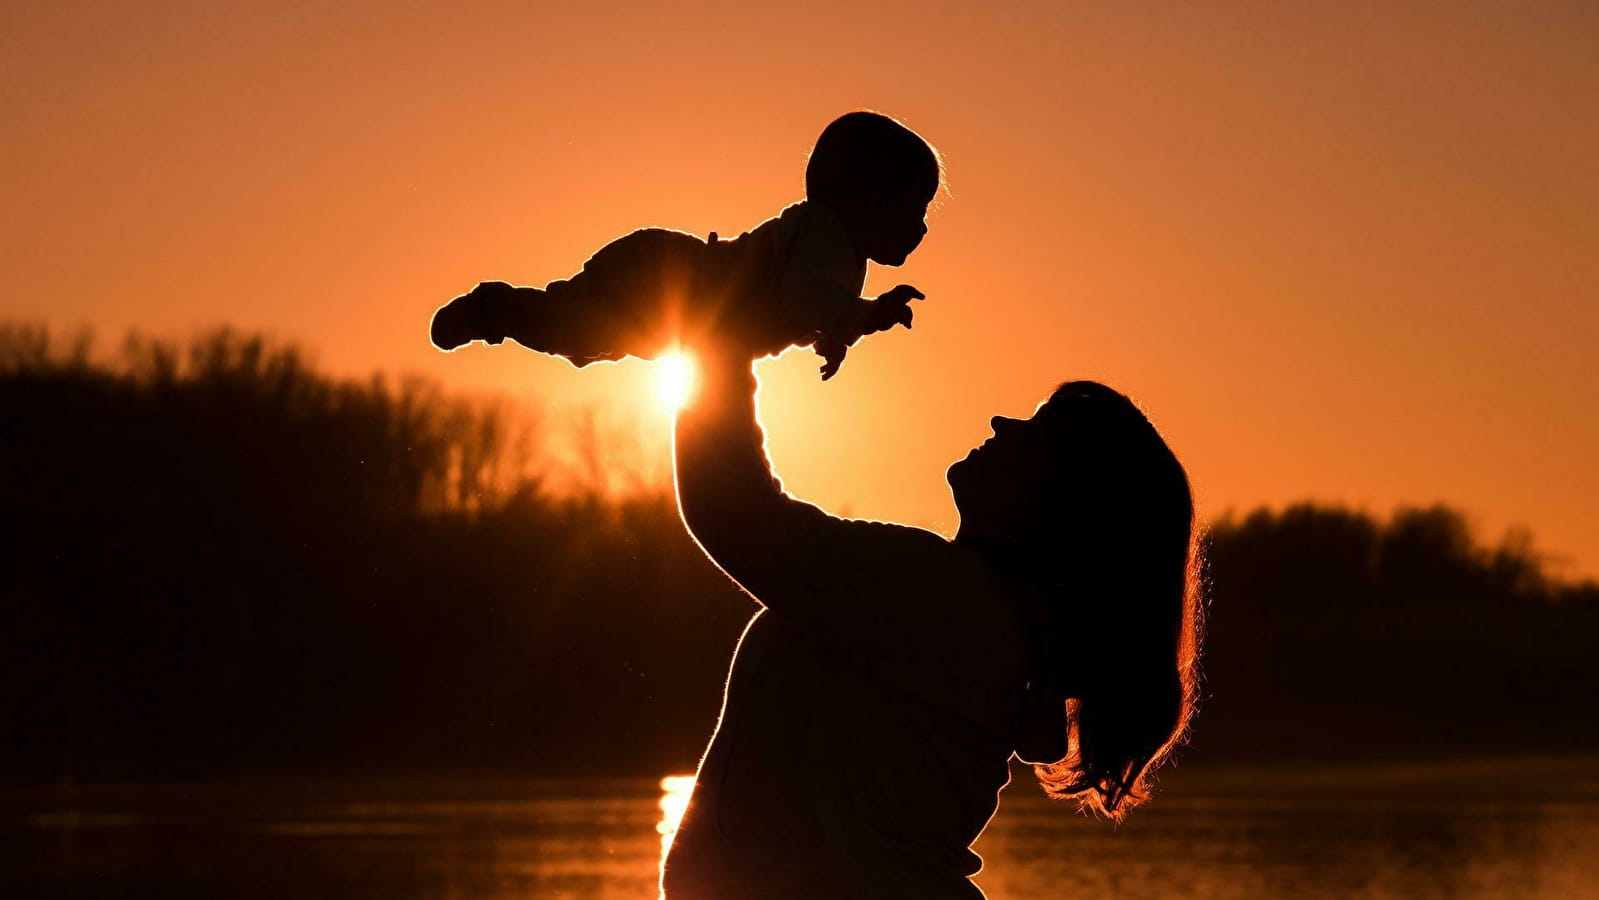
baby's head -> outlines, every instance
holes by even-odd
[[[873,261],[887,265],[902,265],[926,233],[925,214],[943,182],[942,164],[936,150],[913,131],[888,116],[868,111],[855,111],[840,117],[824,128],[811,153],[806,172],[807,200],[826,206],[840,218],[859,252]]]

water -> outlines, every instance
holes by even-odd
[[[31,788],[15,791],[0,812],[0,897],[384,898],[388,900],[571,898],[642,900],[655,897],[656,868],[674,801],[657,780],[519,781],[371,780]],[[976,847],[987,863],[979,881],[993,900],[1045,898],[1599,898],[1599,758],[1568,758],[1261,771],[1174,771],[1161,795],[1118,829],[1048,802],[1020,779],[1006,794],[999,814]]]

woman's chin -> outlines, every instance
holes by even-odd
[[[974,461],[973,457],[976,451],[974,450],[965,457],[951,464],[946,471],[946,483],[950,486],[958,501],[961,490],[970,483]]]

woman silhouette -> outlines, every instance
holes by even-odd
[[[982,898],[971,878],[982,862],[969,848],[994,813],[1013,755],[1032,764],[1046,791],[1118,819],[1145,797],[1146,776],[1182,738],[1194,704],[1198,618],[1191,496],[1184,470],[1148,421],[1125,396],[1092,381],[1062,384],[1029,420],[993,418],[994,435],[948,470],[962,524],[954,540],[903,525],[836,518],[785,494],[771,473],[754,407],[756,385],[749,356],[723,347],[700,353],[701,387],[678,418],[675,453],[678,499],[685,522],[710,557],[761,604],[735,654],[721,716],[662,872],[667,900],[743,900],[747,898]]]

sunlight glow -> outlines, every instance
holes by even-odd
[[[665,355],[657,360],[656,388],[658,397],[662,407],[667,413],[673,413],[682,407],[689,397],[694,385],[694,368],[691,359],[682,353],[674,352]]]
[[[661,836],[663,857],[669,847],[688,804],[696,776],[692,775],[677,775],[662,778],[660,784],[663,794],[659,802],[663,818],[656,824],[656,830]]]

